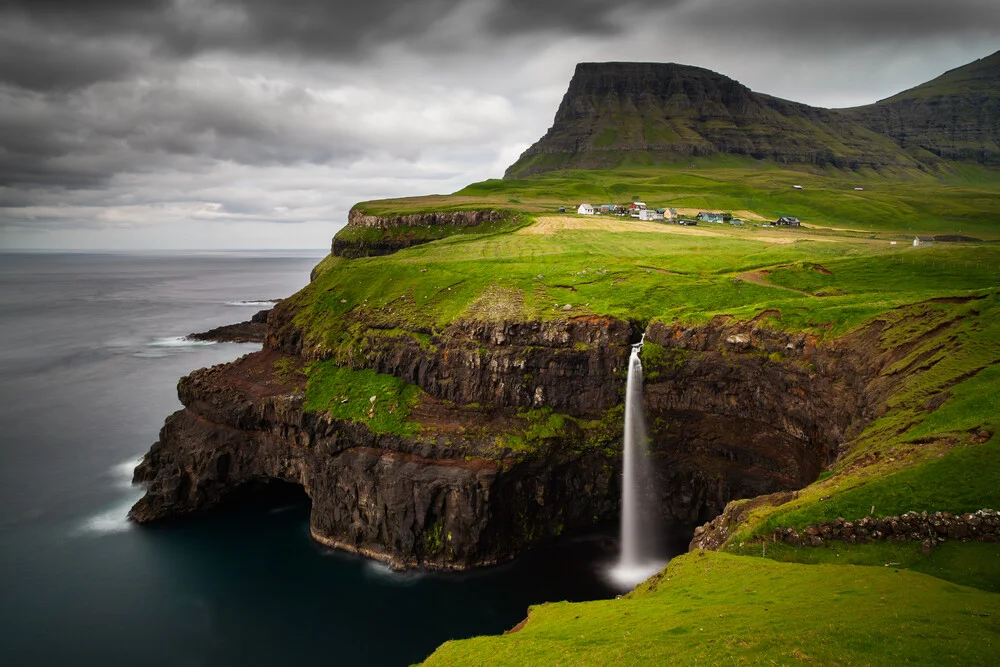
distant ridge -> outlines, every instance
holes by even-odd
[[[844,110],[822,109],[757,93],[731,78],[703,68],[672,63],[579,63],[550,129],[506,171],[504,178],[514,179],[560,169],[610,168],[623,163],[673,161],[687,157],[720,154],[740,155],[787,164],[831,165],[843,168],[895,166],[913,167],[943,158],[991,161],[998,150],[997,75],[1000,53],[949,73],[931,82],[874,105]],[[954,114],[954,122],[940,117],[945,111]]]
[[[890,136],[901,147],[925,150],[941,158],[1000,165],[1000,51],[989,56],[952,70],[928,82],[871,105],[843,110],[846,116],[877,132]]]

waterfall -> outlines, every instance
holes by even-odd
[[[631,587],[647,578],[662,568],[665,563],[656,557],[656,525],[650,519],[651,512],[644,505],[643,498],[651,480],[651,473],[647,448],[647,435],[643,410],[643,389],[642,366],[639,356],[643,341],[633,346],[629,361],[626,391],[624,431],[623,436],[623,465],[621,531],[621,549],[619,559],[610,572],[611,578],[617,583]]]

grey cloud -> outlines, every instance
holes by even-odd
[[[631,27],[639,25],[652,13],[658,15],[665,10],[681,4],[685,0],[623,0],[619,2],[608,2],[604,0],[575,0],[571,2],[550,3],[533,0],[501,0],[495,3],[489,20],[485,22],[484,29],[494,34],[505,35],[529,32],[558,32],[572,34],[613,36],[628,32]]]
[[[315,116],[290,114],[281,96],[254,96],[238,86],[212,81],[195,86],[179,80],[164,80],[142,88],[129,83],[106,83],[78,93],[55,96],[0,90],[0,185],[39,184],[94,188],[118,173],[163,168],[190,168],[190,162],[228,161],[253,165],[344,162],[360,154],[361,147],[340,127]]]
[[[26,89],[63,91],[82,88],[99,81],[121,80],[135,73],[144,55],[119,43],[93,40],[82,40],[75,36],[48,34],[26,24],[7,23],[0,26],[0,80]]]
[[[1000,34],[1000,5],[994,0],[842,0],[836,2],[791,0],[759,0],[752,2],[737,0],[702,0],[687,5],[677,18],[684,25],[707,34],[737,39],[774,40],[776,45],[811,45],[844,51],[856,46],[873,46],[902,39],[910,41],[929,38],[954,37],[974,33]],[[768,41],[758,41],[760,48],[767,48]]]

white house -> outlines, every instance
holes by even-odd
[[[647,221],[664,220],[664,214],[655,210],[649,209],[641,209],[638,214],[639,220]]]
[[[913,243],[913,246],[933,245],[934,241],[933,237],[927,237],[915,236]]]
[[[587,203],[579,205],[577,213],[583,215],[594,215],[594,209],[592,205]]]
[[[802,190],[803,188],[803,186],[799,185],[792,185],[793,189]]]

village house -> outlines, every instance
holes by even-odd
[[[639,212],[639,219],[645,221],[661,221],[665,218],[662,209],[653,210],[651,209],[641,209]]]
[[[587,203],[582,203],[584,204],[580,204],[577,210],[577,213],[583,215],[594,215],[595,211],[592,205]]]
[[[781,216],[774,224],[778,226],[790,226],[797,227],[801,226],[801,221],[797,217],[791,216]]]
[[[628,210],[629,216],[635,218],[639,218],[641,212],[647,210],[647,206],[644,202],[638,201],[634,201],[629,205]]]
[[[934,237],[922,236],[915,236],[914,238],[913,245],[914,247],[918,246],[933,245],[934,241]]]
[[[699,212],[696,217],[697,220],[704,222],[718,223],[719,224],[725,222],[725,218],[723,214],[710,212]]]

